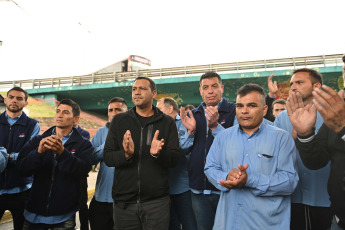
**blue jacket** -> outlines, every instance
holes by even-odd
[[[194,117],[196,121],[196,131],[194,135],[194,142],[191,151],[189,162],[189,181],[191,189],[202,190],[218,190],[209,182],[204,173],[204,169],[207,155],[212,144],[214,139],[212,132],[208,127],[203,106],[206,104],[202,103],[196,108],[192,110]],[[236,113],[236,107],[235,103],[229,102],[224,97],[219,104],[218,102],[218,110],[219,116],[218,123],[225,128],[233,127],[234,120]]]
[[[0,147],[4,147],[7,151],[8,154],[14,152],[18,153],[22,148],[30,139],[35,127],[39,122],[29,117],[23,112],[18,121],[11,126],[9,125],[5,112],[0,115]],[[8,158],[8,163],[5,169],[0,175],[0,189],[9,189],[17,187],[21,187],[26,185],[32,183],[32,177],[24,177],[20,176],[19,172],[16,168],[15,161],[13,162]]]
[[[50,150],[40,155],[37,151],[40,141],[44,138],[51,135],[55,127],[51,127],[42,135],[35,137],[26,144],[20,152],[17,161],[17,165],[20,169],[20,173],[24,176],[34,176],[31,194],[26,204],[26,210],[39,215],[48,216],[52,216],[63,215],[79,208],[80,190],[80,179],[86,177],[91,168],[91,159],[92,147],[90,142],[81,136],[81,135],[73,126],[73,132],[71,136],[65,144],[63,153],[59,155],[55,154]]]

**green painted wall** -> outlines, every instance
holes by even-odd
[[[97,84],[90,85],[46,88],[32,89],[27,90],[29,94],[35,97],[43,97],[47,98],[50,95],[56,95],[56,99],[59,100],[66,98],[71,98],[77,102],[83,110],[91,110],[106,113],[108,100],[115,96],[122,97],[126,99],[130,107],[132,107],[131,96],[131,89],[133,81],[121,82]],[[267,77],[274,73],[274,78],[278,83],[279,91],[278,98],[286,98],[289,90],[289,82],[292,70],[288,70],[267,71],[257,72],[242,73],[228,74],[220,74],[223,80],[224,88],[224,96],[231,101],[235,101],[236,95],[236,90],[246,83],[255,83],[261,85],[268,93],[267,82]],[[191,77],[186,77],[159,79],[155,79],[158,91],[157,99],[168,96],[172,97],[177,101],[179,105],[184,105],[188,104],[199,105],[202,100],[199,91],[199,82],[200,76],[193,76]],[[328,67],[316,68],[323,76],[325,84],[337,90],[343,89],[342,72],[342,66],[335,66],[333,67]]]

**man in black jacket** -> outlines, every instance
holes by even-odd
[[[135,107],[124,113],[119,114],[114,117],[111,123],[105,144],[103,157],[106,165],[110,167],[115,167],[115,170],[112,194],[114,201],[114,219],[115,229],[127,230],[128,229],[148,229],[167,230],[169,226],[170,205],[168,181],[168,168],[176,165],[179,158],[179,144],[176,126],[174,120],[162,112],[153,105],[153,100],[157,94],[156,85],[151,79],[144,77],[138,77],[135,81],[132,90],[132,99]]]
[[[17,163],[20,173],[24,176],[34,176],[31,194],[26,204],[24,212],[25,221],[22,229],[60,229],[73,230],[75,226],[75,213],[79,210],[80,190],[80,180],[86,177],[91,168],[91,160],[92,146],[89,140],[85,139],[81,135],[73,125],[79,118],[80,110],[79,105],[70,99],[66,99],[61,101],[56,110],[55,119],[56,124],[41,135],[35,137],[26,144],[19,153]]]

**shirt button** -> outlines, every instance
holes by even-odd
[[[248,154],[245,155],[248,156]]]

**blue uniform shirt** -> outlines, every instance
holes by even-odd
[[[250,136],[240,129],[239,125],[234,126],[225,130],[218,134],[214,140],[207,157],[205,168],[205,173],[211,183],[221,190],[221,194],[216,213],[213,229],[218,230],[222,229],[243,230],[261,229],[270,230],[286,230],[290,229],[290,195],[294,190],[298,182],[296,151],[294,141],[291,136],[285,131],[262,122],[261,126]],[[238,164],[243,165],[247,163],[249,164],[247,171],[248,178],[247,182],[242,188],[236,189],[229,189],[219,185],[219,180],[225,180],[232,168],[238,168]]]
[[[318,170],[311,170],[304,166],[297,149],[298,167],[298,172],[300,180],[297,187],[295,191],[291,197],[293,203],[300,203],[312,206],[325,207],[330,207],[329,195],[327,190],[327,186],[328,180],[330,173],[330,162],[325,167]],[[284,112],[279,113],[275,120],[274,125],[280,128],[285,130],[291,134],[292,132],[292,126],[288,116],[287,111],[282,111]],[[317,118],[315,126],[315,133],[317,133],[323,123],[322,116],[317,111]]]
[[[103,158],[103,154],[104,146],[107,136],[109,128],[105,126],[98,129],[96,134],[93,138],[91,143],[94,148],[91,158],[91,164],[96,165],[100,161],[100,168],[98,173],[97,178],[94,197],[96,201],[101,202],[113,203],[112,193],[112,189],[113,181],[114,177],[115,167],[109,167],[104,163]]]

